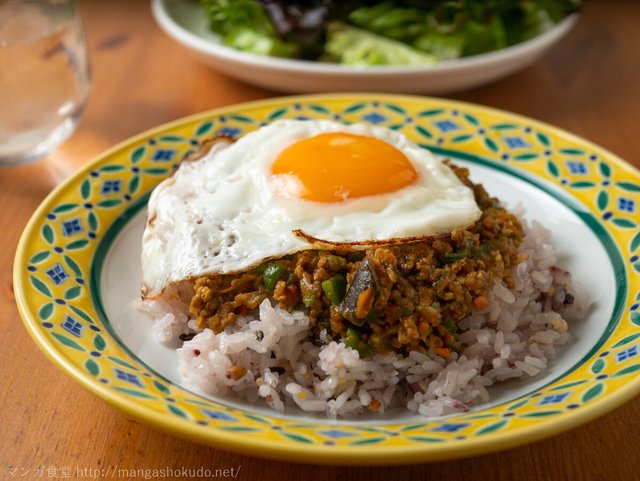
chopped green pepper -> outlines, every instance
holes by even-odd
[[[347,334],[345,338],[345,345],[348,347],[355,349],[357,348],[357,345],[360,340],[359,332],[355,329],[351,328],[347,328]]]
[[[456,252],[448,253],[444,255],[444,259],[445,263],[453,263],[457,261],[461,260],[467,257],[468,255],[467,251],[459,251],[461,252]]]
[[[455,334],[457,331],[457,327],[453,320],[449,318],[442,322],[442,324],[451,334]]]
[[[344,297],[346,292],[346,279],[341,275],[336,275],[321,283],[321,286],[324,292],[334,305],[340,304]]]
[[[489,244],[483,244],[479,246],[478,246],[474,252],[472,257],[475,258],[485,255],[498,249],[497,248],[497,247],[493,245]]]
[[[357,330],[352,328],[347,328],[347,334],[345,338],[345,346],[349,347],[358,351],[361,357],[367,356],[373,353],[373,348],[360,339],[360,334]]]
[[[307,288],[303,283],[301,286],[302,296],[302,300],[305,306],[307,307],[311,307],[315,301],[316,299],[316,293],[313,289]]]
[[[344,338],[344,342],[345,346],[355,349],[359,353],[361,357],[368,356],[373,353],[373,348],[368,344],[363,341],[360,337],[360,332],[357,330],[350,327],[347,330],[347,337]]]
[[[278,281],[284,273],[286,269],[285,265],[276,264],[270,264],[264,271],[263,276],[263,280],[265,287],[271,291],[274,289]]]

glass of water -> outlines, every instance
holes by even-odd
[[[74,0],[0,0],[0,167],[35,160],[48,154],[70,135],[79,119],[88,96],[90,87],[90,75],[83,30]]]

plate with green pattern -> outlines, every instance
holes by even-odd
[[[480,106],[435,98],[364,94],[335,94],[281,98],[238,105],[199,114],[154,129],[121,143],[97,158],[52,192],[34,214],[21,239],[15,259],[14,282],[17,302],[26,327],[39,347],[67,374],[104,400],[133,417],[182,436],[219,447],[253,455],[294,461],[343,464],[391,464],[421,462],[473,455],[535,441],[586,422],[622,404],[640,392],[640,231],[637,212],[640,205],[640,172],[606,150],[566,132],[531,119]],[[551,230],[560,261],[588,291],[592,304],[585,319],[571,327],[572,341],[544,373],[525,382],[508,382],[493,390],[491,402],[475,406],[467,412],[440,418],[425,418],[395,409],[380,416],[333,420],[292,411],[280,415],[261,405],[208,396],[181,383],[174,346],[155,341],[150,320],[134,308],[140,285],[140,245],[148,197],[153,188],[173,171],[182,159],[212,135],[239,136],[282,118],[326,119],[349,124],[358,122],[385,126],[399,131],[437,155],[468,167],[472,177],[509,206],[522,205],[530,218],[538,220]]]

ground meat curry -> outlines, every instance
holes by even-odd
[[[458,322],[475,310],[488,306],[487,295],[491,281],[500,279],[512,288],[511,268],[522,260],[517,250],[523,238],[522,228],[516,217],[508,212],[478,184],[470,183],[468,169],[449,164],[461,181],[473,189],[476,201],[483,214],[474,225],[454,230],[451,234],[398,245],[377,246],[364,250],[343,249],[309,250],[266,262],[245,273],[206,276],[196,278],[190,312],[197,317],[197,328],[209,328],[217,333],[236,321],[238,317],[256,309],[265,298],[275,300],[286,310],[303,309],[308,311],[314,343],[321,344],[331,339],[341,339],[364,355],[391,350],[404,353],[413,350],[425,351],[430,349],[446,357],[451,351],[459,349],[454,338]]]

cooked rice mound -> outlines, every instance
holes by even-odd
[[[517,260],[509,270],[509,276],[496,276],[488,282],[485,292],[486,302],[475,306],[450,332],[452,338],[450,350],[438,350],[422,344],[418,349],[384,350],[366,355],[327,328],[319,329],[310,318],[308,310],[290,310],[267,297],[261,299],[257,309],[239,315],[216,331],[200,324],[188,310],[194,294],[194,281],[185,281],[166,290],[160,298],[142,302],[156,319],[154,328],[159,339],[166,340],[180,336],[185,342],[178,351],[180,373],[186,382],[211,395],[243,398],[253,403],[263,400],[276,411],[283,412],[290,406],[309,412],[325,413],[331,417],[356,415],[365,412],[383,412],[395,407],[406,407],[412,412],[431,417],[467,411],[471,405],[489,400],[488,386],[507,379],[534,377],[546,369],[549,362],[570,339],[568,324],[584,316],[587,300],[579,285],[573,284],[569,273],[557,267],[549,231],[536,222],[529,225],[521,220],[524,237],[518,248]]]

